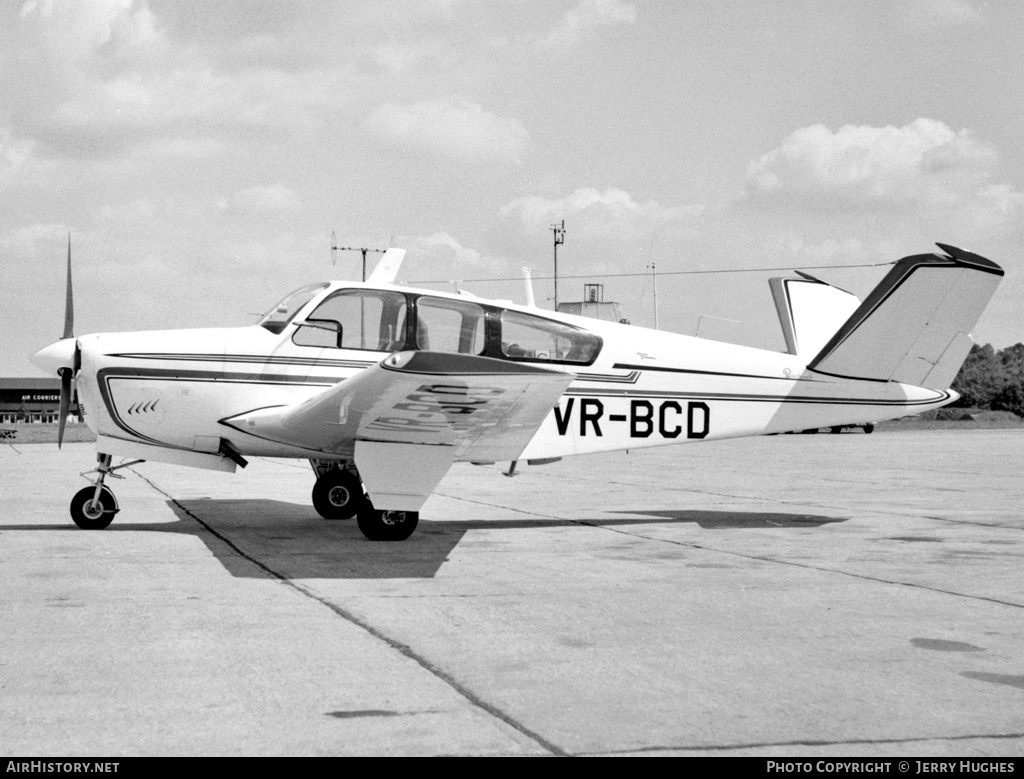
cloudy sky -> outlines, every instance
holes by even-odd
[[[520,268],[533,267],[538,299],[551,306],[552,225],[565,219],[567,233],[559,252],[560,300],[580,299],[584,280],[599,282],[635,324],[654,326],[654,264],[660,328],[783,349],[766,282],[776,268],[800,268],[863,295],[885,274],[884,264],[947,242],[982,254],[1004,265],[1008,275],[974,335],[1001,348],[1024,340],[1024,143],[1024,3],[971,0],[790,0],[440,0],[319,2],[158,0],[0,0],[0,376],[39,375],[26,356],[61,335],[66,237],[72,234],[77,332],[247,324],[290,289],[323,278],[359,278],[360,256],[346,252],[331,266],[331,231],[342,245],[408,249],[400,280],[524,301]]]

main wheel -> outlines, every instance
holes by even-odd
[[[348,519],[356,515],[365,500],[359,479],[353,472],[335,468],[326,472],[317,479],[312,490],[312,502],[318,513],[324,518],[333,520]]]
[[[412,511],[405,511],[377,510],[367,501],[364,508],[359,511],[357,521],[359,528],[366,538],[373,541],[400,541],[408,539],[414,531],[418,523],[418,512]]]
[[[103,529],[109,526],[118,510],[113,494],[105,487],[101,487],[99,501],[94,503],[95,485],[81,489],[73,498],[70,505],[70,515],[77,526],[83,529]]]

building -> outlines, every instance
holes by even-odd
[[[60,378],[6,378],[0,377],[0,424],[21,422],[40,423],[46,422],[51,423],[58,421],[60,396]],[[73,398],[70,410],[72,421],[77,418],[78,411],[77,398]]]
[[[604,284],[585,283],[584,288],[584,300],[575,302],[563,302],[558,304],[557,310],[562,313],[592,318],[607,321],[629,324],[628,320],[624,318],[620,304],[616,302],[605,302],[604,297]]]

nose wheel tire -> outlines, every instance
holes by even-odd
[[[336,468],[328,471],[318,478],[312,490],[312,502],[318,513],[325,519],[334,520],[348,519],[356,515],[365,499],[359,478],[353,472]]]
[[[366,538],[372,541],[402,541],[410,537],[418,524],[418,512],[412,511],[402,511],[376,510],[367,500],[363,508],[358,512],[357,523],[360,530]]]
[[[70,513],[73,520],[79,528],[94,530],[103,529],[109,526],[118,510],[113,494],[105,487],[101,487],[98,501],[94,501],[95,491],[95,486],[89,486],[77,492],[70,504]]]

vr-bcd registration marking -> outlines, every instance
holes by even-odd
[[[581,398],[578,410],[579,436],[584,437],[589,433],[598,437],[604,436],[601,426],[602,419],[612,423],[629,423],[629,438],[648,438],[655,434],[667,439],[679,438],[685,431],[687,439],[703,439],[708,435],[710,427],[710,408],[705,402],[690,401],[685,404],[674,400],[656,402],[645,400],[631,400],[628,414],[605,414],[604,402],[595,398]],[[560,437],[569,434],[576,398],[569,397],[564,410],[558,405],[554,410],[556,426]]]
[[[453,383],[445,384],[422,385],[393,406],[386,415],[369,424],[368,429],[439,431],[454,423],[457,428],[460,419],[482,410],[507,392],[503,387],[471,387]]]

